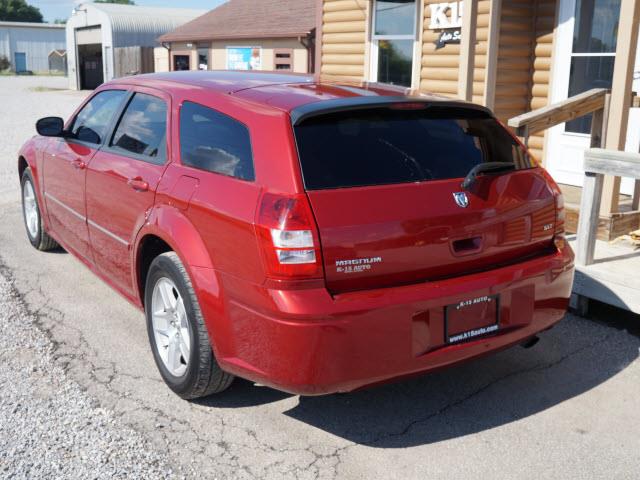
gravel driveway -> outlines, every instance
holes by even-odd
[[[173,476],[190,478],[355,479],[477,479],[550,478],[581,479],[640,479],[640,338],[617,325],[621,312],[603,308],[593,320],[569,315],[557,327],[543,334],[540,343],[530,351],[518,347],[434,374],[352,394],[308,398],[290,395],[239,380],[225,394],[194,403],[180,400],[165,387],[156,370],[147,342],[143,316],[65,252],[44,253],[33,250],[26,240],[20,214],[15,158],[19,145],[33,132],[33,124],[39,116],[70,113],[86,94],[66,91],[36,91],[34,87],[63,88],[65,79],[0,77],[0,130],[4,135],[0,147],[0,326],[3,341],[0,362],[0,477],[12,478],[160,478]],[[637,316],[626,325],[640,325]]]
[[[0,364],[0,473],[9,477],[30,479],[58,477],[69,478],[172,478],[172,469],[167,463],[166,457],[153,450],[144,436],[117,423],[113,413],[103,408],[67,376],[62,366],[54,361],[55,347],[51,340],[38,326],[38,316],[28,310],[12,283],[8,270],[0,265],[0,331],[3,341]]]

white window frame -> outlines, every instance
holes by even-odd
[[[415,20],[412,34],[398,35],[378,35],[375,33],[376,27],[376,5],[379,0],[372,0],[371,13],[370,40],[369,77],[370,82],[378,82],[379,40],[413,40],[411,86],[407,88],[417,89],[419,85],[420,68],[419,29],[422,11],[422,0],[415,0]]]
[[[569,94],[570,82],[570,70],[573,57],[615,57],[616,52],[597,53],[573,53],[573,40],[576,26],[575,23],[575,16],[576,0],[562,0],[560,7],[560,19],[564,19],[564,21],[559,21],[554,62],[555,71],[552,88],[552,98],[554,103],[567,99]],[[566,124],[562,124],[561,129],[563,134],[579,138],[590,138],[590,134],[566,131]]]
[[[560,183],[581,186],[584,176],[582,165],[584,150],[589,148],[590,134],[585,134],[565,131],[564,123],[549,129],[545,141],[545,165],[554,178]],[[571,58],[583,56],[601,56],[616,55],[612,53],[573,53],[573,39],[575,23],[575,10],[576,0],[559,0],[559,12],[556,27],[556,37],[554,41],[553,63],[551,75],[551,103],[557,103],[568,99]],[[629,179],[623,179],[621,189],[622,193],[630,194],[633,190],[633,182]],[[640,49],[635,68],[640,68]],[[635,121],[640,121],[630,118],[630,125]]]

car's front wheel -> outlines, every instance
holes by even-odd
[[[165,382],[176,394],[185,399],[193,399],[206,396],[223,391],[230,386],[234,378],[219,367],[211,347],[209,336],[194,289],[184,266],[177,255],[173,251],[158,256],[152,263],[147,276],[145,292],[145,309],[148,333],[155,361]]]
[[[44,224],[41,213],[41,209],[38,202],[32,174],[30,168],[26,168],[21,178],[22,196],[22,207],[24,223],[29,241],[36,249],[43,251],[51,250],[59,247],[58,243],[51,237],[47,233],[44,228]]]

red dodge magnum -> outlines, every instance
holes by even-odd
[[[66,123],[54,116],[37,121],[38,135],[24,145],[18,159],[26,234],[34,247],[43,251],[62,246],[145,313],[151,349],[163,379],[181,398],[194,399],[227,389],[235,375],[291,392],[309,395],[349,391],[396,378],[428,372],[516,344],[533,345],[538,334],[564,317],[573,278],[573,253],[565,241],[563,199],[555,182],[529,155],[524,147],[484,107],[435,96],[408,96],[390,86],[322,83],[309,76],[230,72],[177,72],[124,78],[103,84]]]

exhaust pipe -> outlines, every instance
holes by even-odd
[[[537,344],[539,342],[540,338],[537,336],[533,336],[526,340],[520,344],[523,348],[527,349],[531,348]]]

